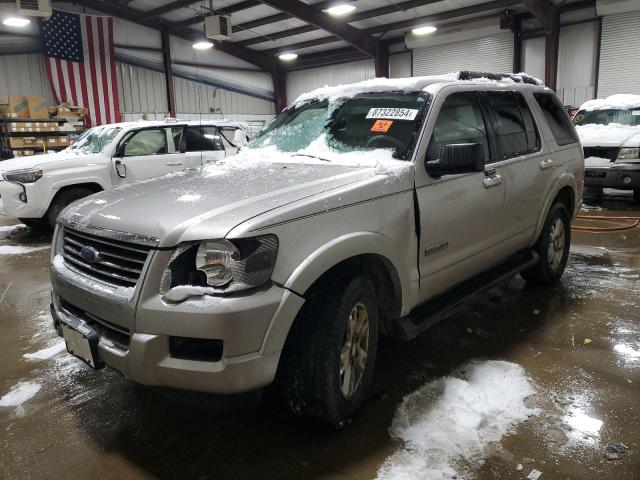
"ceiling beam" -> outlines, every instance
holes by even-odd
[[[368,10],[351,15],[344,20],[348,23],[351,23],[362,20],[385,15],[392,13],[401,12],[410,9],[439,2],[444,0],[409,0],[407,1]],[[304,26],[253,38],[238,42],[239,45],[247,46],[288,37],[317,30],[314,25],[306,25]],[[245,25],[245,23],[237,26],[239,27]],[[332,2],[323,2],[328,4]]]
[[[189,6],[201,2],[196,0],[174,0],[174,1],[151,10],[142,12],[138,18],[138,22],[145,23],[155,18]],[[214,13],[222,15],[227,15],[261,4],[256,0],[246,0],[226,7],[218,9],[216,9]]]
[[[377,26],[362,30],[365,33],[370,35],[395,30],[407,29],[418,26],[425,23],[434,23],[468,15],[471,15],[484,12],[488,10],[507,8],[521,4],[522,0],[495,0],[485,3],[461,8],[429,15]],[[333,35],[329,36],[276,48],[261,50],[261,53],[268,55],[273,55],[284,49],[295,51],[302,49],[336,42],[341,39]]]
[[[336,36],[372,57],[377,57],[379,50],[379,43],[377,39],[362,31],[338,19],[333,18],[320,10],[306,4],[299,0],[260,0],[262,3],[287,13],[307,23],[311,24]]]

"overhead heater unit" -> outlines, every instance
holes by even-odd
[[[218,40],[227,40],[231,38],[232,29],[231,26],[231,17],[223,15],[213,15],[211,16],[205,17],[205,33],[207,38]]]
[[[20,16],[32,16],[49,17],[52,15],[52,11],[51,0],[16,0],[17,10],[17,14]]]

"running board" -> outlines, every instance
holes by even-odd
[[[405,340],[410,340],[440,321],[454,314],[464,307],[465,303],[477,295],[496,287],[506,282],[515,275],[537,264],[539,257],[537,253],[531,250],[526,250],[517,253],[502,263],[425,302],[415,308],[406,316],[391,322],[389,330],[391,335]]]

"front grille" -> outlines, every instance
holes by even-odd
[[[591,157],[604,158],[613,161],[617,159],[620,149],[621,148],[615,147],[584,147],[583,149],[585,158]]]
[[[63,232],[62,251],[60,252],[68,264],[86,274],[97,279],[114,285],[130,287],[136,285],[150,251],[150,247],[98,236],[64,227]],[[97,257],[89,259],[81,254],[84,247],[88,250],[92,249],[98,253]]]

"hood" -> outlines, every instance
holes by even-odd
[[[70,160],[95,158],[95,155],[89,155],[79,154],[66,149],[60,152],[24,157],[20,157],[2,161],[0,161],[0,173],[16,170],[28,169],[42,167],[55,163]]]
[[[629,126],[617,124],[602,125],[588,124],[589,125],[576,126],[576,130],[580,138],[581,143],[583,147],[594,147],[598,146],[605,147],[636,147],[640,146],[640,126]]]
[[[273,163],[256,163],[249,168],[226,165],[176,172],[167,175],[96,194],[67,208],[61,215],[63,220],[123,232],[139,234],[159,239],[159,247],[171,247],[183,241],[224,238],[231,229],[248,219],[293,202],[376,175],[376,169],[333,164]]]

